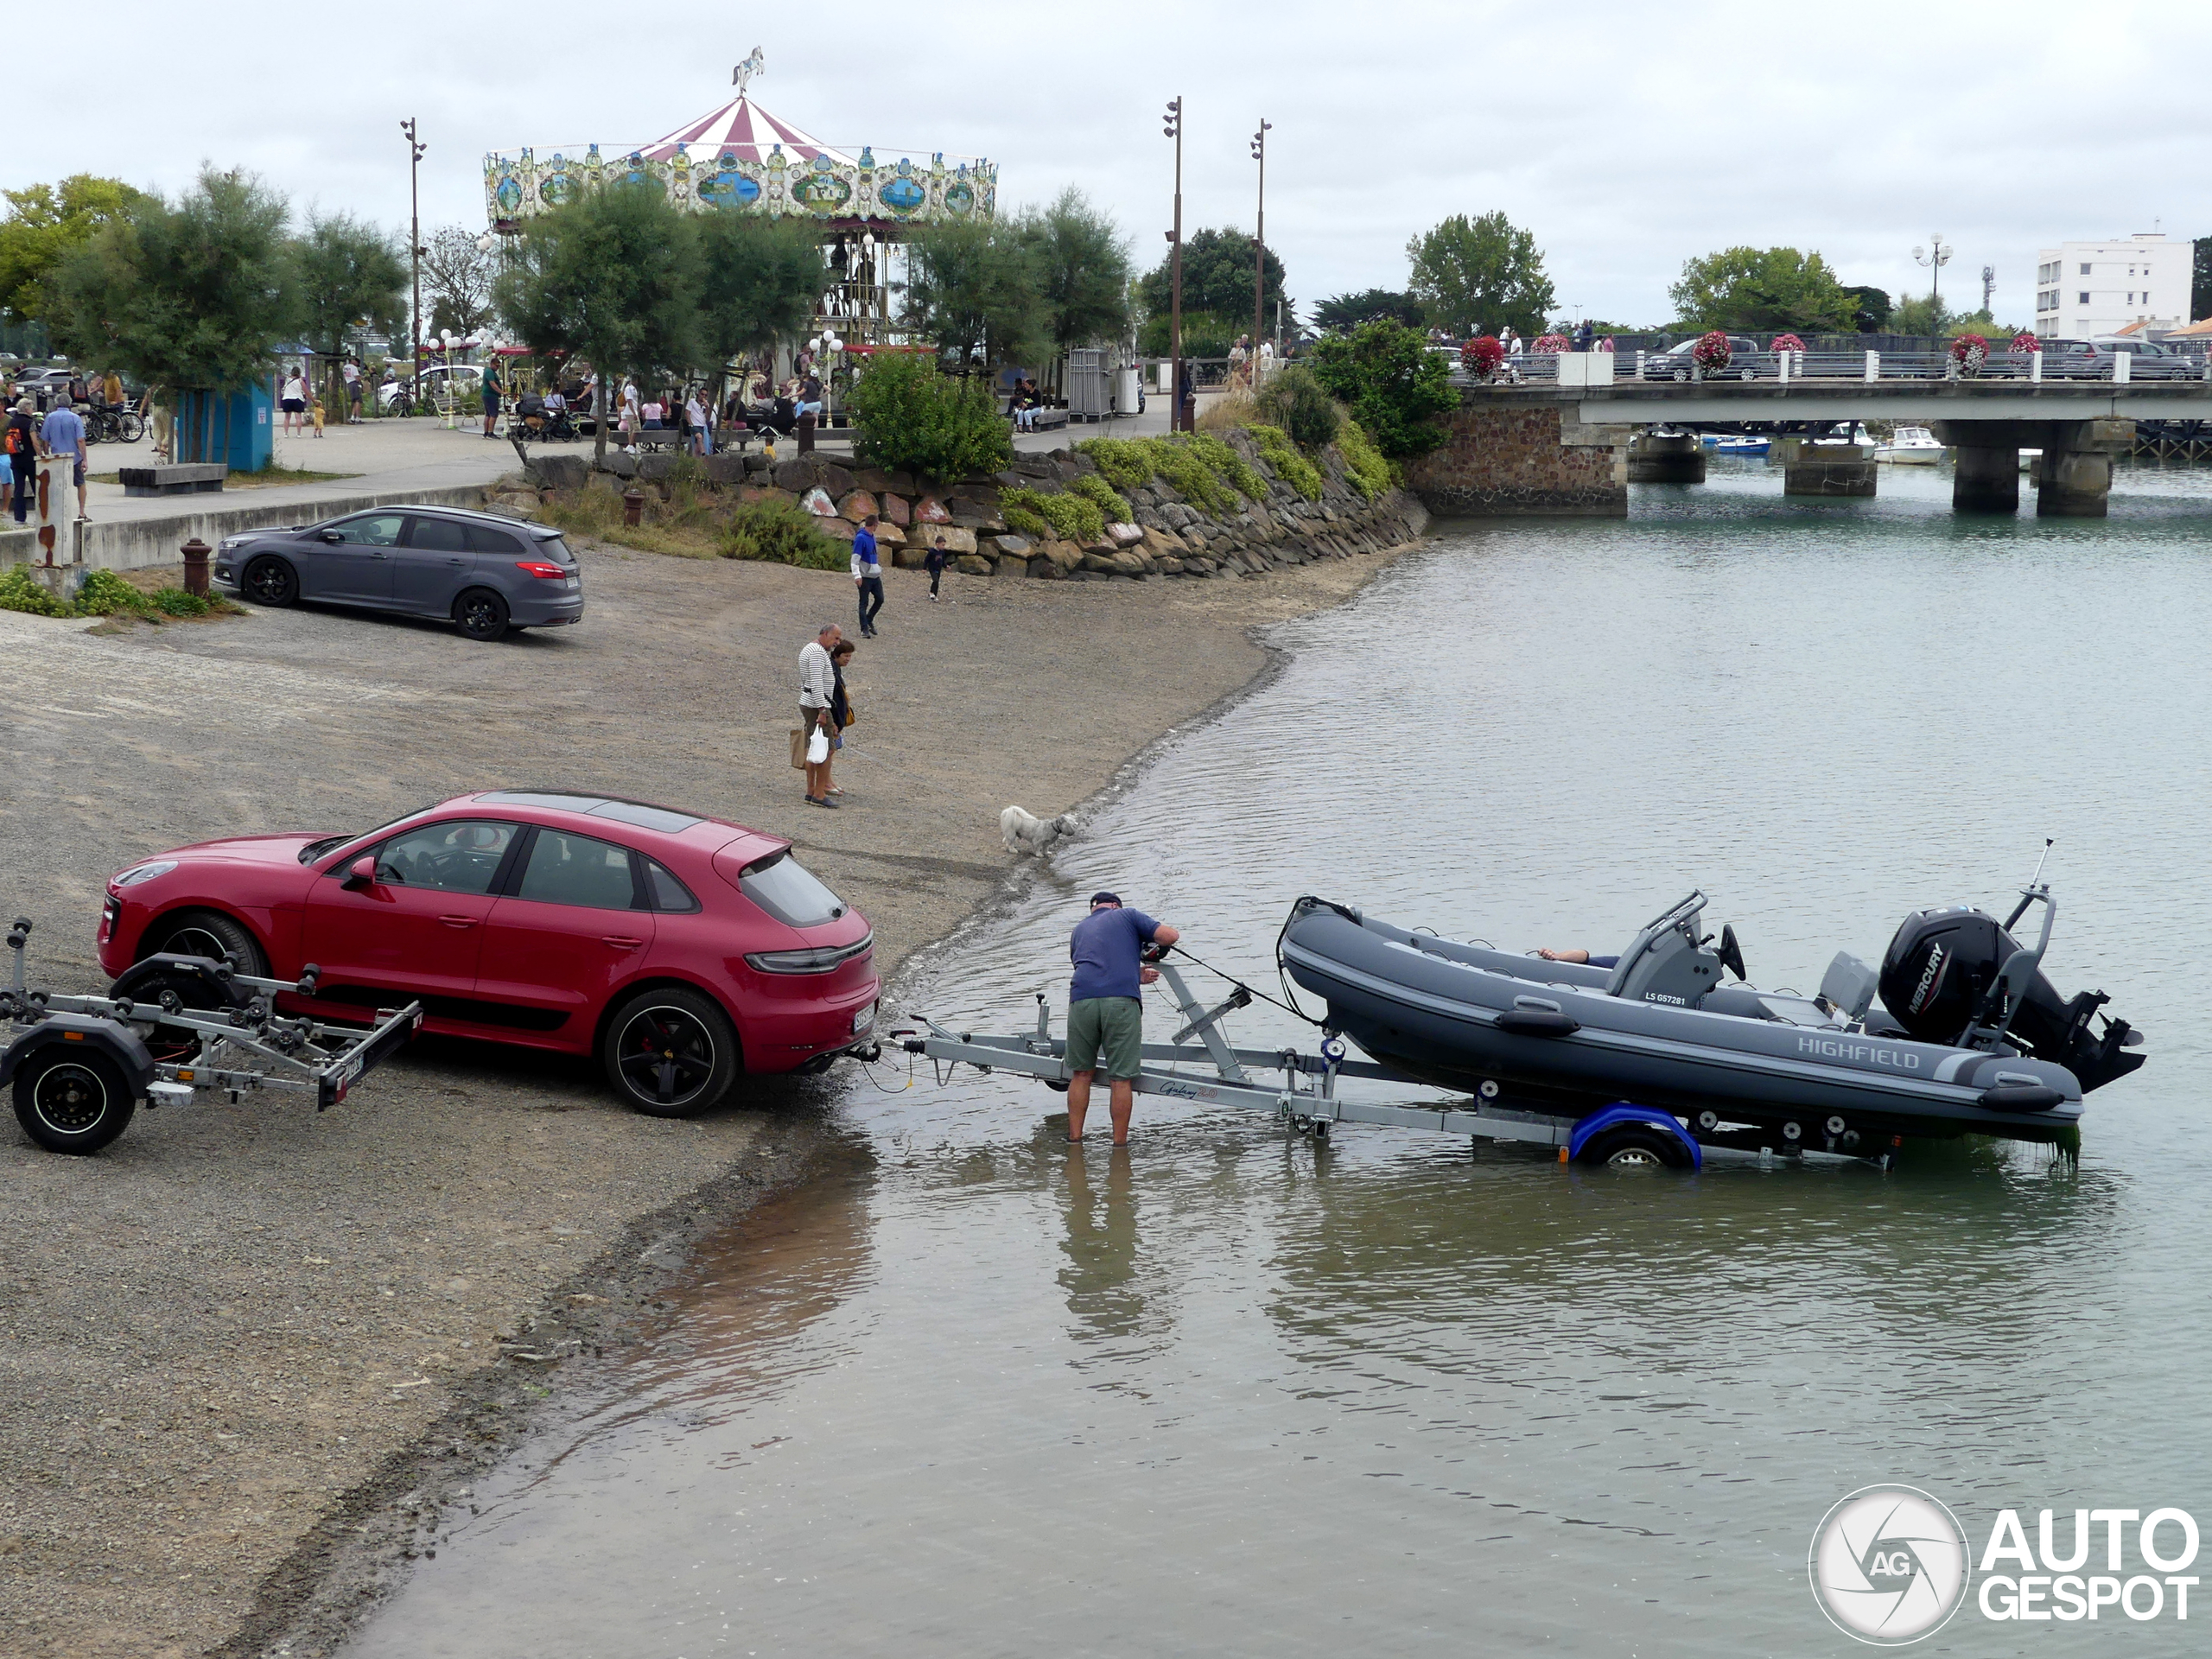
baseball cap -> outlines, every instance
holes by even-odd
[[[1119,906],[1122,902],[1117,895],[1110,892],[1101,891],[1093,894],[1090,903],[1094,907],[1101,904],[1110,904]]]

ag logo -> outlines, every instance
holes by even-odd
[[[1900,1646],[1919,1641],[1941,1627],[1963,1601],[1970,1576],[1968,1548],[1956,1519],[1942,1503],[1915,1488],[1885,1485],[1860,1489],[1839,1502],[1815,1529],[1808,1566],[1815,1598],[1827,1617],[1847,1634],[1872,1645]]]

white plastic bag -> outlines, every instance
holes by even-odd
[[[829,760],[830,752],[829,734],[825,728],[817,721],[812,729],[809,737],[806,752],[808,765],[821,765]]]

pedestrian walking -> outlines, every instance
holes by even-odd
[[[1139,911],[1125,909],[1116,893],[1105,890],[1093,894],[1088,916],[1071,931],[1071,957],[1073,966],[1066,1030],[1066,1060],[1071,1074],[1067,1094],[1068,1141],[1082,1141],[1094,1073],[1103,1062],[1109,1081],[1109,1112],[1116,1146],[1128,1145],[1135,1082],[1141,1069],[1141,986],[1157,980],[1159,972],[1141,961],[1144,945],[1172,946],[1179,939],[1179,931]]]
[[[825,799],[843,798],[844,791],[833,782],[833,770],[836,759],[845,745],[844,732],[855,722],[855,715],[845,681],[845,672],[857,650],[855,642],[842,639],[830,652],[834,683],[830,707],[832,729],[830,742],[830,753],[821,768],[821,793]]]
[[[850,563],[857,590],[859,628],[863,638],[876,637],[875,620],[885,603],[877,543],[874,532],[880,520],[871,513],[855,534]]]
[[[926,555],[925,564],[930,578],[929,599],[932,601],[938,601],[941,579],[950,557],[943,537],[940,533],[935,537],[934,543]]]
[[[496,359],[487,358],[483,368],[481,378],[481,397],[484,417],[483,436],[487,439],[495,438],[500,401],[499,388],[496,372]]]
[[[79,519],[87,519],[86,481],[86,446],[84,423],[73,407],[64,404],[48,411],[40,430],[40,452],[55,455],[73,454],[73,479],[79,499]]]
[[[0,505],[11,505],[15,523],[25,524],[35,489],[38,440],[35,404],[30,396],[22,396],[15,403],[1,438],[9,467],[4,484],[0,484]]]
[[[711,452],[707,414],[698,390],[696,386],[689,394],[684,408],[685,416],[691,439],[693,454],[703,457]]]
[[[830,729],[834,724],[832,708],[836,690],[836,676],[830,653],[843,638],[839,625],[826,622],[818,631],[816,639],[803,647],[799,656],[801,682],[799,702],[801,755],[805,773],[805,802],[810,805],[834,809],[836,804],[822,792],[827,779],[827,762],[817,763],[804,760],[804,747],[817,729]]]
[[[307,388],[304,378],[296,368],[288,370],[280,385],[279,401],[283,417],[283,430],[287,436],[298,435],[303,425],[307,407]]]
[[[341,370],[348,408],[347,423],[361,424],[364,390],[360,365],[353,359],[346,359]]]

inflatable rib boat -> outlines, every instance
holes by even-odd
[[[1973,1132],[2038,1142],[2065,1140],[2079,1122],[2085,1093],[2140,1066],[2139,1033],[2108,1015],[2096,1033],[2088,1022],[2108,998],[2093,991],[2063,1000],[2040,971],[2056,912],[2047,885],[2031,885],[2006,922],[1967,906],[1915,912],[1897,931],[1878,972],[1839,952],[1815,997],[1760,991],[1741,982],[1745,969],[1732,928],[1714,944],[1700,929],[1706,896],[1695,892],[1644,927],[1611,967],[1573,964],[1462,944],[1370,918],[1356,908],[1309,897],[1294,905],[1278,947],[1281,965],[1296,984],[1327,1000],[1329,1022],[1378,1062],[1408,1078],[1537,1110],[1580,1117],[1624,1101],[1688,1119],[1704,1139],[1726,1140],[1731,1124],[1776,1135],[1783,1145],[1865,1154],[1901,1135],[1943,1138]],[[2041,939],[2030,950],[2010,932],[2032,904],[2043,906]]]

